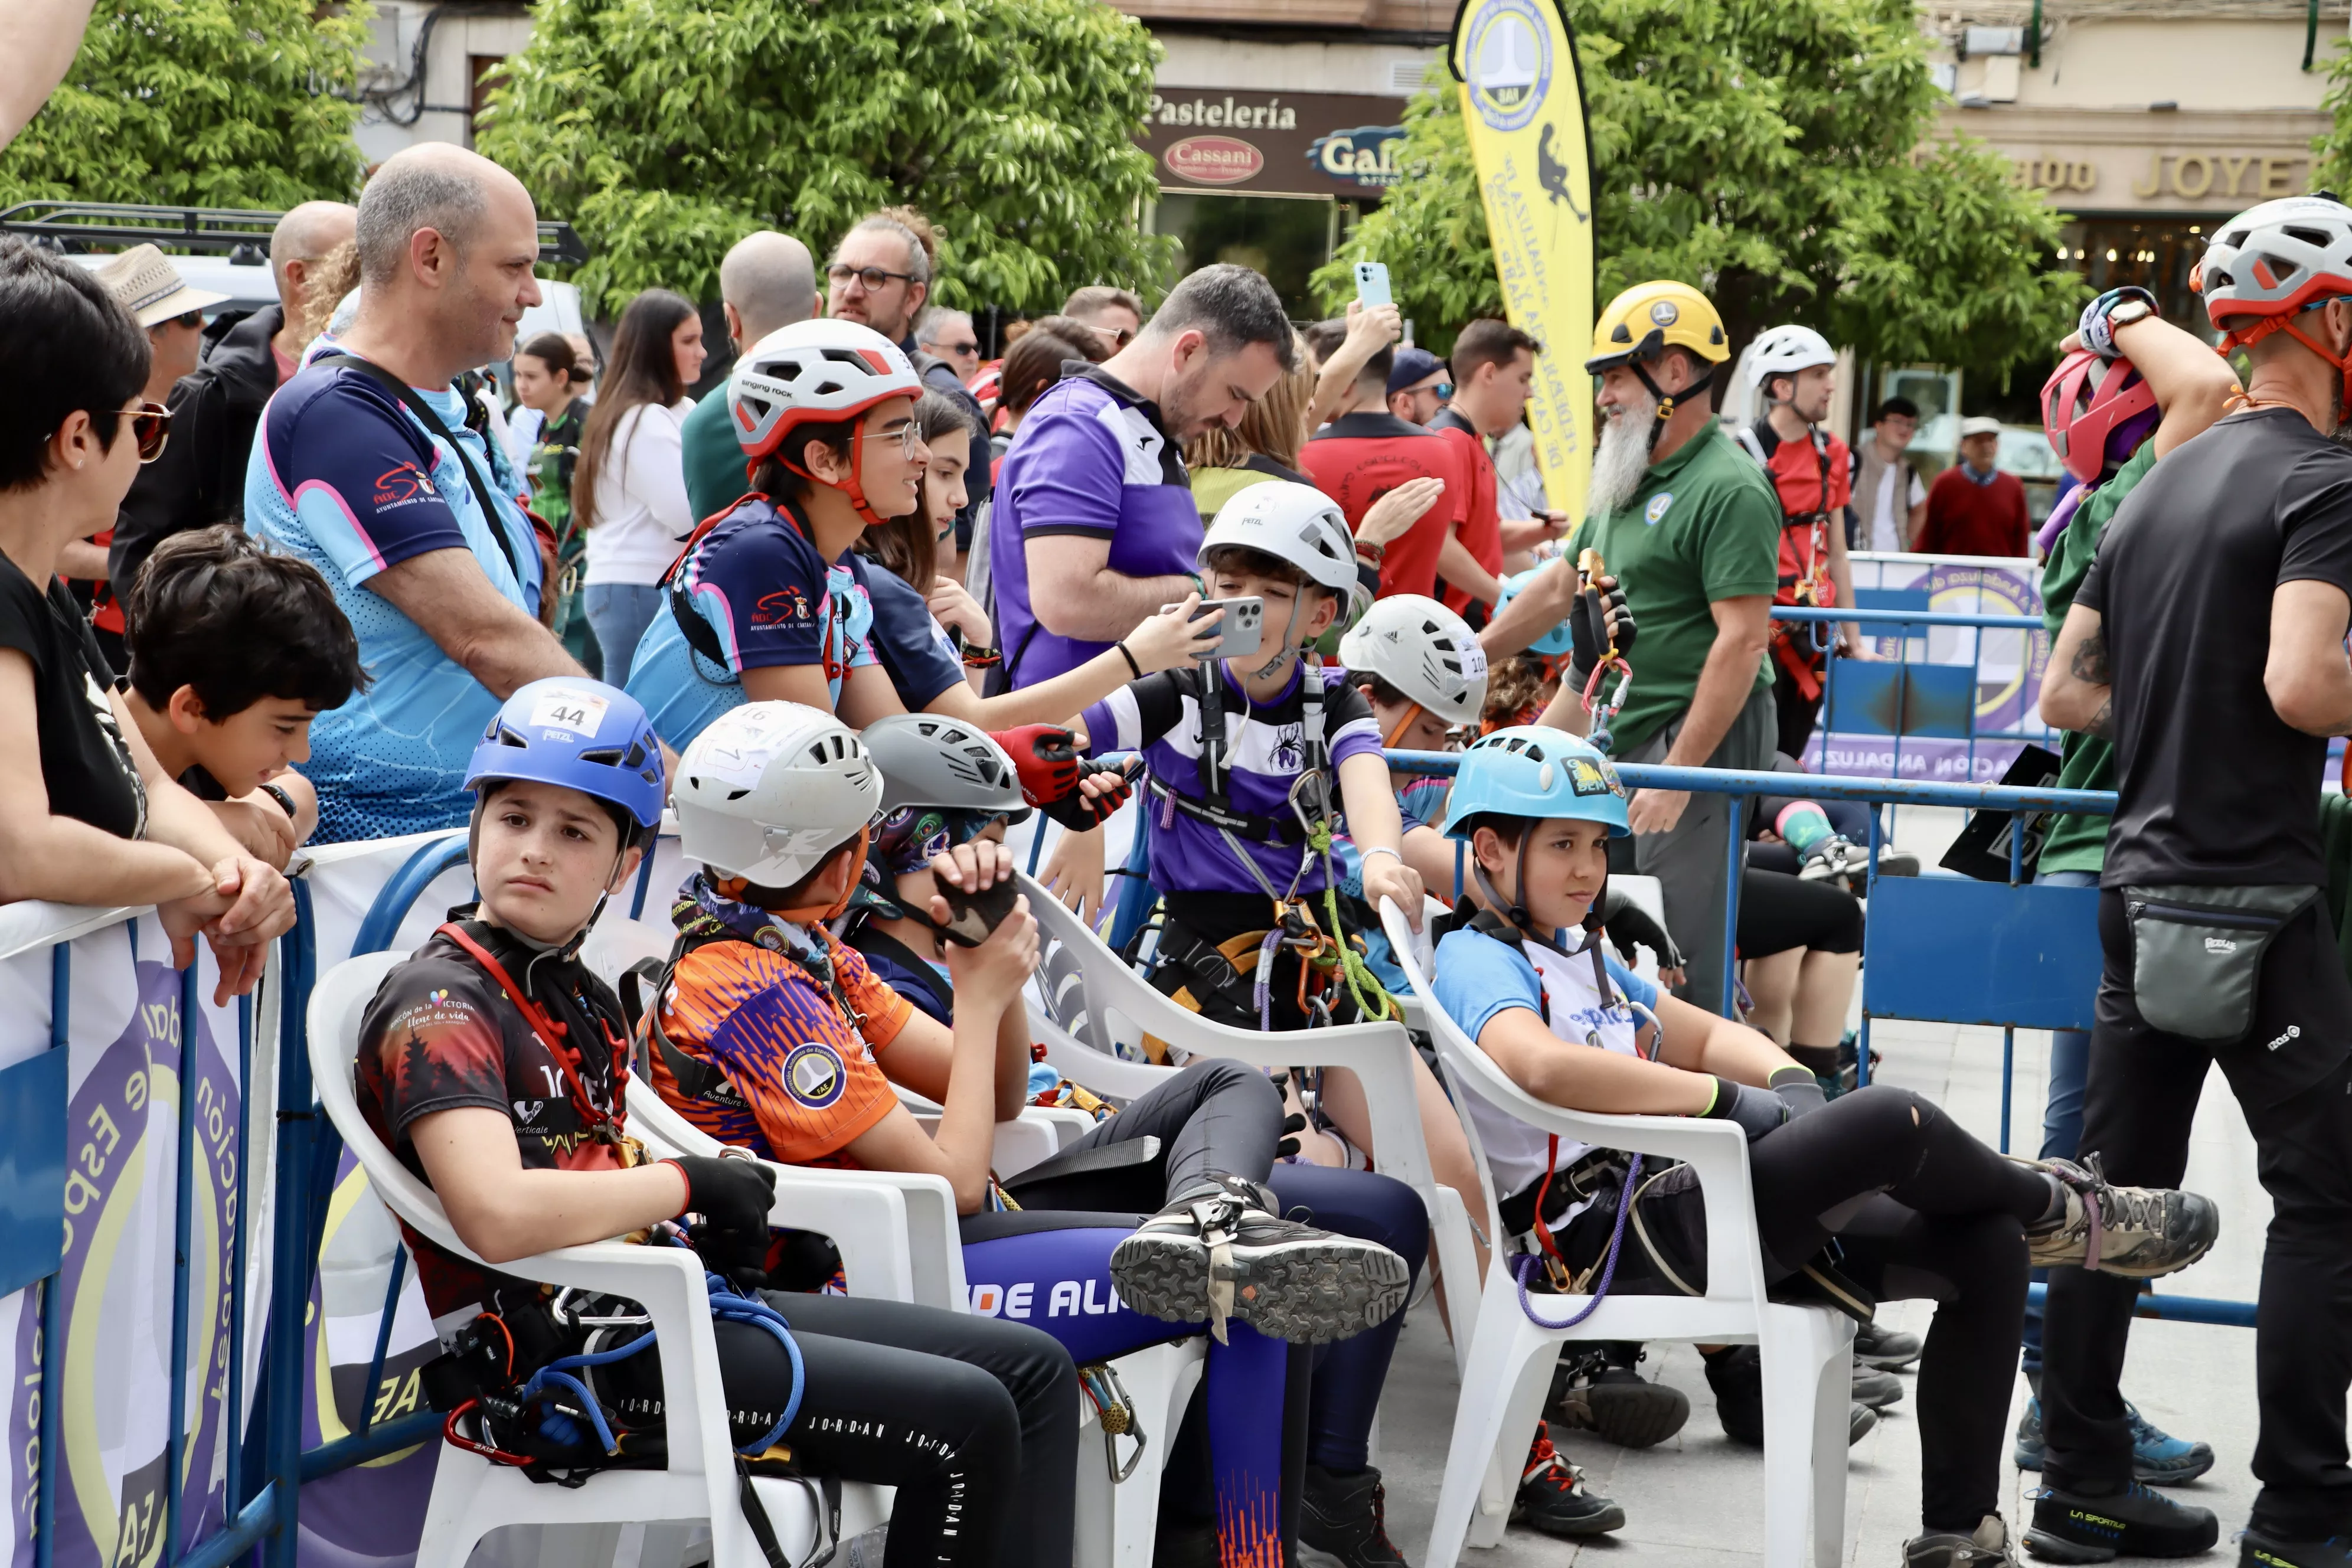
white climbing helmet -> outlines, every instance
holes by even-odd
[[[1358,580],[1352,537],[1339,504],[1309,484],[1271,479],[1239,490],[1217,513],[1200,547],[1197,562],[1205,572],[1214,551],[1239,546],[1278,559],[1297,568],[1319,587],[1343,596],[1350,594]]]
[[[1768,330],[1753,343],[1748,361],[1748,372],[1752,387],[1763,389],[1773,375],[1792,375],[1809,367],[1835,364],[1837,353],[1821,333],[1805,326],[1790,324]]]
[[[920,397],[925,387],[900,347],[865,325],[835,318],[800,321],[767,335],[741,357],[730,378],[727,392],[729,412],[737,438],[749,458],[770,456],[793,426],[811,422],[832,423],[854,419],[891,396]]]
[[[682,851],[713,873],[771,888],[793,887],[870,823],[883,798],[883,779],[855,731],[823,710],[786,700],[748,702],[718,717],[691,742],[680,761],[672,802],[678,821]]]
[[[1351,673],[1376,675],[1425,710],[1451,724],[1475,724],[1482,715],[1487,687],[1487,667],[1484,651],[1465,621],[1437,600],[1416,595],[1401,595],[1380,599],[1340,643],[1339,658]]]
[[[2191,288],[2200,293],[2211,323],[2242,342],[2272,321],[2291,319],[2311,303],[2352,291],[2352,207],[2326,196],[2304,195],[2262,203],[2220,226],[2192,276]]]

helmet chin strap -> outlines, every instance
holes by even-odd
[[[1712,366],[1679,394],[1670,392],[1658,384],[1642,360],[1636,356],[1626,362],[1641,383],[1658,402],[1657,413],[1647,437],[1647,450],[1654,453],[1664,428],[1675,411],[1677,398],[1693,399],[1711,390],[1716,372]]]
[[[1296,637],[1298,616],[1309,585],[1302,583],[1299,587],[1286,624],[1280,645],[1272,658],[1250,677],[1254,679],[1265,679],[1272,677],[1286,658],[1300,651]]]
[[[1402,714],[1383,740],[1384,748],[1391,750],[1399,749],[1399,742],[1408,728],[1419,719],[1426,710],[1420,703],[1409,700]]]
[[[875,511],[866,499],[862,483],[863,435],[853,434],[849,469],[838,485],[823,479],[803,466],[784,458],[780,448],[775,458],[784,468],[814,484],[838,489],[844,493],[856,515],[866,527],[881,527],[887,521]]]
[[[1528,860],[1535,833],[1532,822],[1522,835],[1517,854],[1514,879],[1514,896],[1507,900],[1496,890],[1483,864],[1474,858],[1472,869],[1477,887],[1490,906],[1502,912],[1507,921],[1526,937],[1567,957],[1575,955],[1534,924],[1532,914],[1524,903]],[[1601,912],[1606,898],[1605,876],[1602,889],[1597,893],[1582,923],[1588,938],[1578,952],[1589,950],[1599,941],[1601,929]]]

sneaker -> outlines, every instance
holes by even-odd
[[[1679,1432],[1687,1420],[1690,1402],[1682,1391],[1641,1377],[1632,1366],[1611,1365],[1606,1352],[1597,1346],[1566,1347],[1555,1372],[1552,1393],[1548,1407],[1549,1419],[1570,1430],[1591,1430],[1606,1441],[1634,1448],[1654,1446]]]
[[[2182,1269],[2200,1259],[2219,1237],[2219,1207],[2203,1195],[2176,1190],[2115,1186],[2103,1176],[2096,1153],[2079,1163],[2063,1160],[2019,1162],[2056,1178],[2065,1190],[2065,1213],[2050,1229],[2028,1232],[2029,1258],[2033,1267],[2079,1266],[2126,1278],[2155,1278]]]
[[[2182,1485],[2203,1475],[2215,1462],[2210,1445],[2176,1438],[2147,1421],[2128,1401],[2125,1407],[2132,1425],[2134,1479],[2147,1485]],[[2043,1467],[2044,1445],[2038,1397],[2030,1399],[2014,1435],[2012,1459],[2018,1469],[2038,1471]]]
[[[1921,861],[1916,854],[1906,851],[1882,848],[1877,868],[1877,875],[1885,876],[1917,877],[1920,873]]]
[[[1930,1533],[1905,1542],[1903,1568],[2017,1568],[2004,1521],[1998,1514],[1987,1514],[1972,1534]]]
[[[2102,1563],[2118,1556],[2178,1557],[2197,1555],[2210,1549],[2218,1540],[2218,1521],[2211,1510],[2179,1503],[2135,1481],[2120,1491],[2095,1497],[2045,1488],[2035,1492],[2032,1523],[2023,1538],[2029,1552],[2040,1559],[2068,1563]]]
[[[1384,1532],[1384,1488],[1380,1470],[1369,1468],[1347,1476],[1310,1463],[1306,1469],[1297,1528],[1298,1561],[1307,1568],[1402,1568],[1408,1561]]]
[[[1864,851],[1842,837],[1833,836],[1821,843],[1804,858],[1798,874],[1801,879],[1830,881],[1843,889],[1851,891],[1852,879],[1865,873],[1868,857]]]
[[[1626,1518],[1621,1505],[1589,1489],[1580,1470],[1555,1451],[1546,1426],[1540,1422],[1519,1483],[1510,1516],[1512,1521],[1524,1522],[1551,1536],[1574,1538],[1604,1534],[1622,1528]]]
[[[1904,1384],[1890,1373],[1871,1368],[1857,1363],[1853,1368],[1853,1397],[1855,1402],[1874,1409],[1883,1409],[1899,1402],[1904,1396]]]
[[[1856,1329],[1853,1348],[1853,1360],[1859,1365],[1887,1371],[1906,1367],[1917,1362],[1923,1352],[1922,1341],[1918,1337],[1873,1321]]]
[[[1123,1303],[1139,1313],[1169,1321],[1210,1323],[1213,1334],[1223,1342],[1229,1316],[1271,1337],[1300,1344],[1347,1339],[1385,1321],[1404,1306],[1410,1271],[1402,1258],[1373,1242],[1335,1235],[1276,1216],[1277,1203],[1263,1186],[1230,1176],[1181,1195],[1119,1243],[1109,1262],[1113,1287]]]
[[[2240,1536],[2240,1568],[2352,1568],[2352,1537],[2332,1536],[2318,1542],[2292,1542],[2263,1533],[2250,1528]]]
[[[1706,1377],[1717,1402],[1717,1414],[1727,1437],[1745,1446],[1760,1448],[1764,1446],[1760,1354],[1756,1346],[1739,1345],[1702,1358]],[[1857,1442],[1875,1426],[1877,1415],[1871,1407],[1857,1402],[1850,1406],[1849,1443]]]

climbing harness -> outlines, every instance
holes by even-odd
[[[1609,626],[1607,647],[1587,679],[1580,699],[1590,720],[1588,742],[1605,755],[1612,748],[1612,724],[1629,695],[1633,668],[1617,648],[1613,624]],[[1580,553],[1578,568],[1585,584],[1594,584],[1606,572],[1601,554],[1596,549],[1587,548]],[[1615,689],[1603,698],[1601,690],[1613,669],[1616,675]]]

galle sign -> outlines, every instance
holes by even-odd
[[[1171,143],[1161,153],[1162,161],[1169,173],[1189,183],[1211,185],[1234,185],[1251,180],[1265,168],[1265,155],[1252,143],[1225,135],[1206,134],[1188,137]]]

